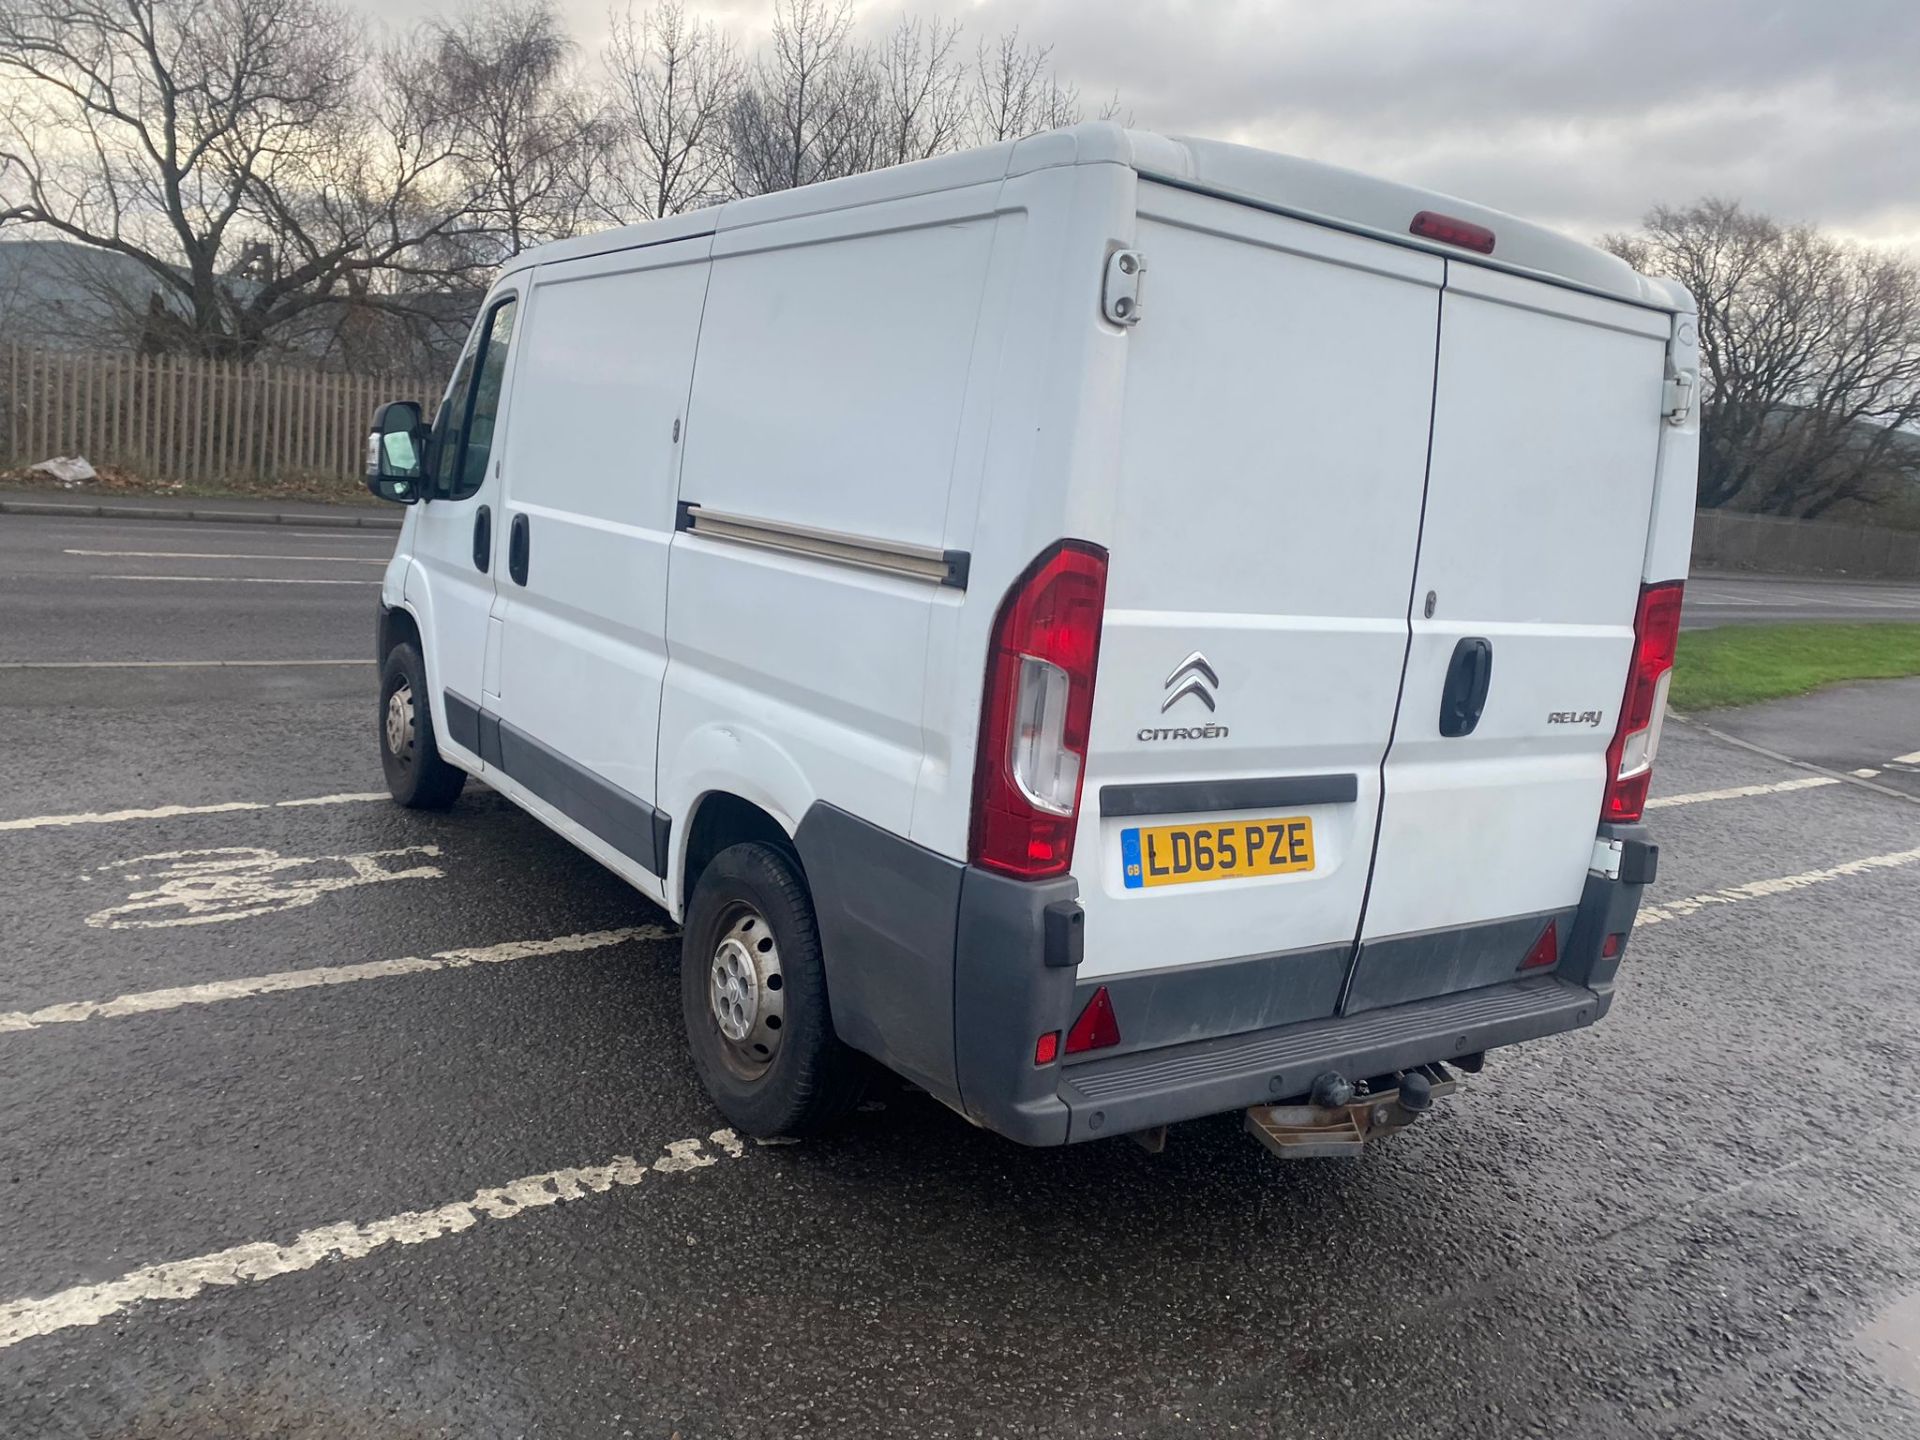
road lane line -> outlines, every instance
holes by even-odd
[[[307,968],[127,994],[100,1001],[87,1000],[49,1005],[30,1011],[0,1012],[0,1033],[17,1033],[51,1026],[156,1013],[292,991],[604,949],[633,940],[670,939],[679,932],[669,926],[653,924],[534,940],[515,941],[355,964]]]
[[[325,1262],[359,1260],[389,1245],[414,1245],[465,1232],[485,1220],[505,1221],[529,1212],[637,1185],[650,1174],[683,1175],[743,1157],[747,1146],[732,1130],[722,1128],[705,1137],[670,1141],[651,1165],[621,1154],[603,1165],[554,1169],[478,1190],[468,1199],[366,1222],[342,1221],[302,1231],[289,1242],[257,1241],[188,1259],[143,1266],[107,1283],[75,1286],[44,1297],[27,1297],[0,1304],[0,1349],[68,1329],[89,1326],[127,1311],[143,1301],[189,1301],[213,1287],[229,1287],[309,1270]]]
[[[1635,924],[1644,926],[1685,918],[1715,905],[1726,905],[1788,893],[1843,878],[1920,863],[1920,848],[1861,858],[1828,868],[1787,876],[1755,881],[1641,908]]]
[[[114,574],[96,574],[87,577],[91,580],[113,582],[127,581],[138,582],[195,583],[243,583],[297,585],[381,585],[383,581],[374,579],[307,579],[280,577],[254,577]]]
[[[198,805],[171,805],[142,809],[33,816],[0,821],[0,832],[174,818],[182,816],[257,811],[275,808],[301,808],[377,802],[390,799],[386,791],[336,794],[275,802],[228,802]]]
[[[369,657],[355,659],[216,660],[134,661],[14,661],[0,662],[0,670],[160,669],[165,668],[254,668],[371,666],[375,662]]]
[[[1891,763],[1902,764],[1920,764],[1920,750],[1909,754],[1895,757]]]
[[[386,565],[392,557],[365,557],[334,555],[302,555],[275,553],[189,552],[66,548],[63,553],[70,556],[100,558],[168,558],[234,560],[283,560]]]
[[[1814,776],[1778,782],[1740,786],[1650,799],[1645,803],[1648,809],[1664,808],[1732,799],[1779,794],[1831,786],[1842,783],[1839,779],[1825,776]]]

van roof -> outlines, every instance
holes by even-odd
[[[1674,281],[1641,275],[1620,258],[1544,226],[1456,197],[1277,152],[1202,138],[1168,137],[1102,122],[1092,123],[790,190],[725,202],[712,208],[551,243],[508,260],[503,274],[537,265],[974,185],[1059,166],[1122,163],[1146,178],[1443,255],[1451,260],[1522,273],[1624,301],[1669,311],[1693,311],[1694,302]],[[1407,228],[1423,209],[1489,228],[1497,238],[1495,255],[1482,256],[1413,236]]]

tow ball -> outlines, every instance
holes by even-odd
[[[1246,1129],[1274,1154],[1290,1158],[1311,1158],[1359,1154],[1372,1141],[1406,1128],[1431,1109],[1434,1099],[1453,1093],[1461,1081],[1447,1066],[1436,1063],[1416,1067],[1382,1079],[1358,1085],[1331,1071],[1316,1078],[1306,1104],[1252,1106],[1246,1112]]]

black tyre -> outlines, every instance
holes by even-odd
[[[682,984],[683,1013],[695,1066],[714,1102],[739,1131],[761,1138],[819,1133],[844,1117],[859,1100],[868,1071],[863,1058],[840,1042],[832,1030],[818,930],[807,888],[792,858],[770,845],[749,842],[725,849],[708,864],[694,888],[683,929]]]
[[[446,809],[454,803],[464,786],[467,774],[442,759],[435,736],[423,661],[412,643],[396,644],[385,657],[382,668],[378,729],[383,770],[392,797],[403,806],[420,809]]]

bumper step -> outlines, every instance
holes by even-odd
[[[1063,1074],[1059,1094],[1071,1111],[1069,1142],[1123,1133],[1305,1094],[1316,1074],[1330,1068],[1355,1079],[1407,1069],[1591,1024],[1603,1014],[1612,998],[1551,974],[1373,1011],[1073,1065]]]

